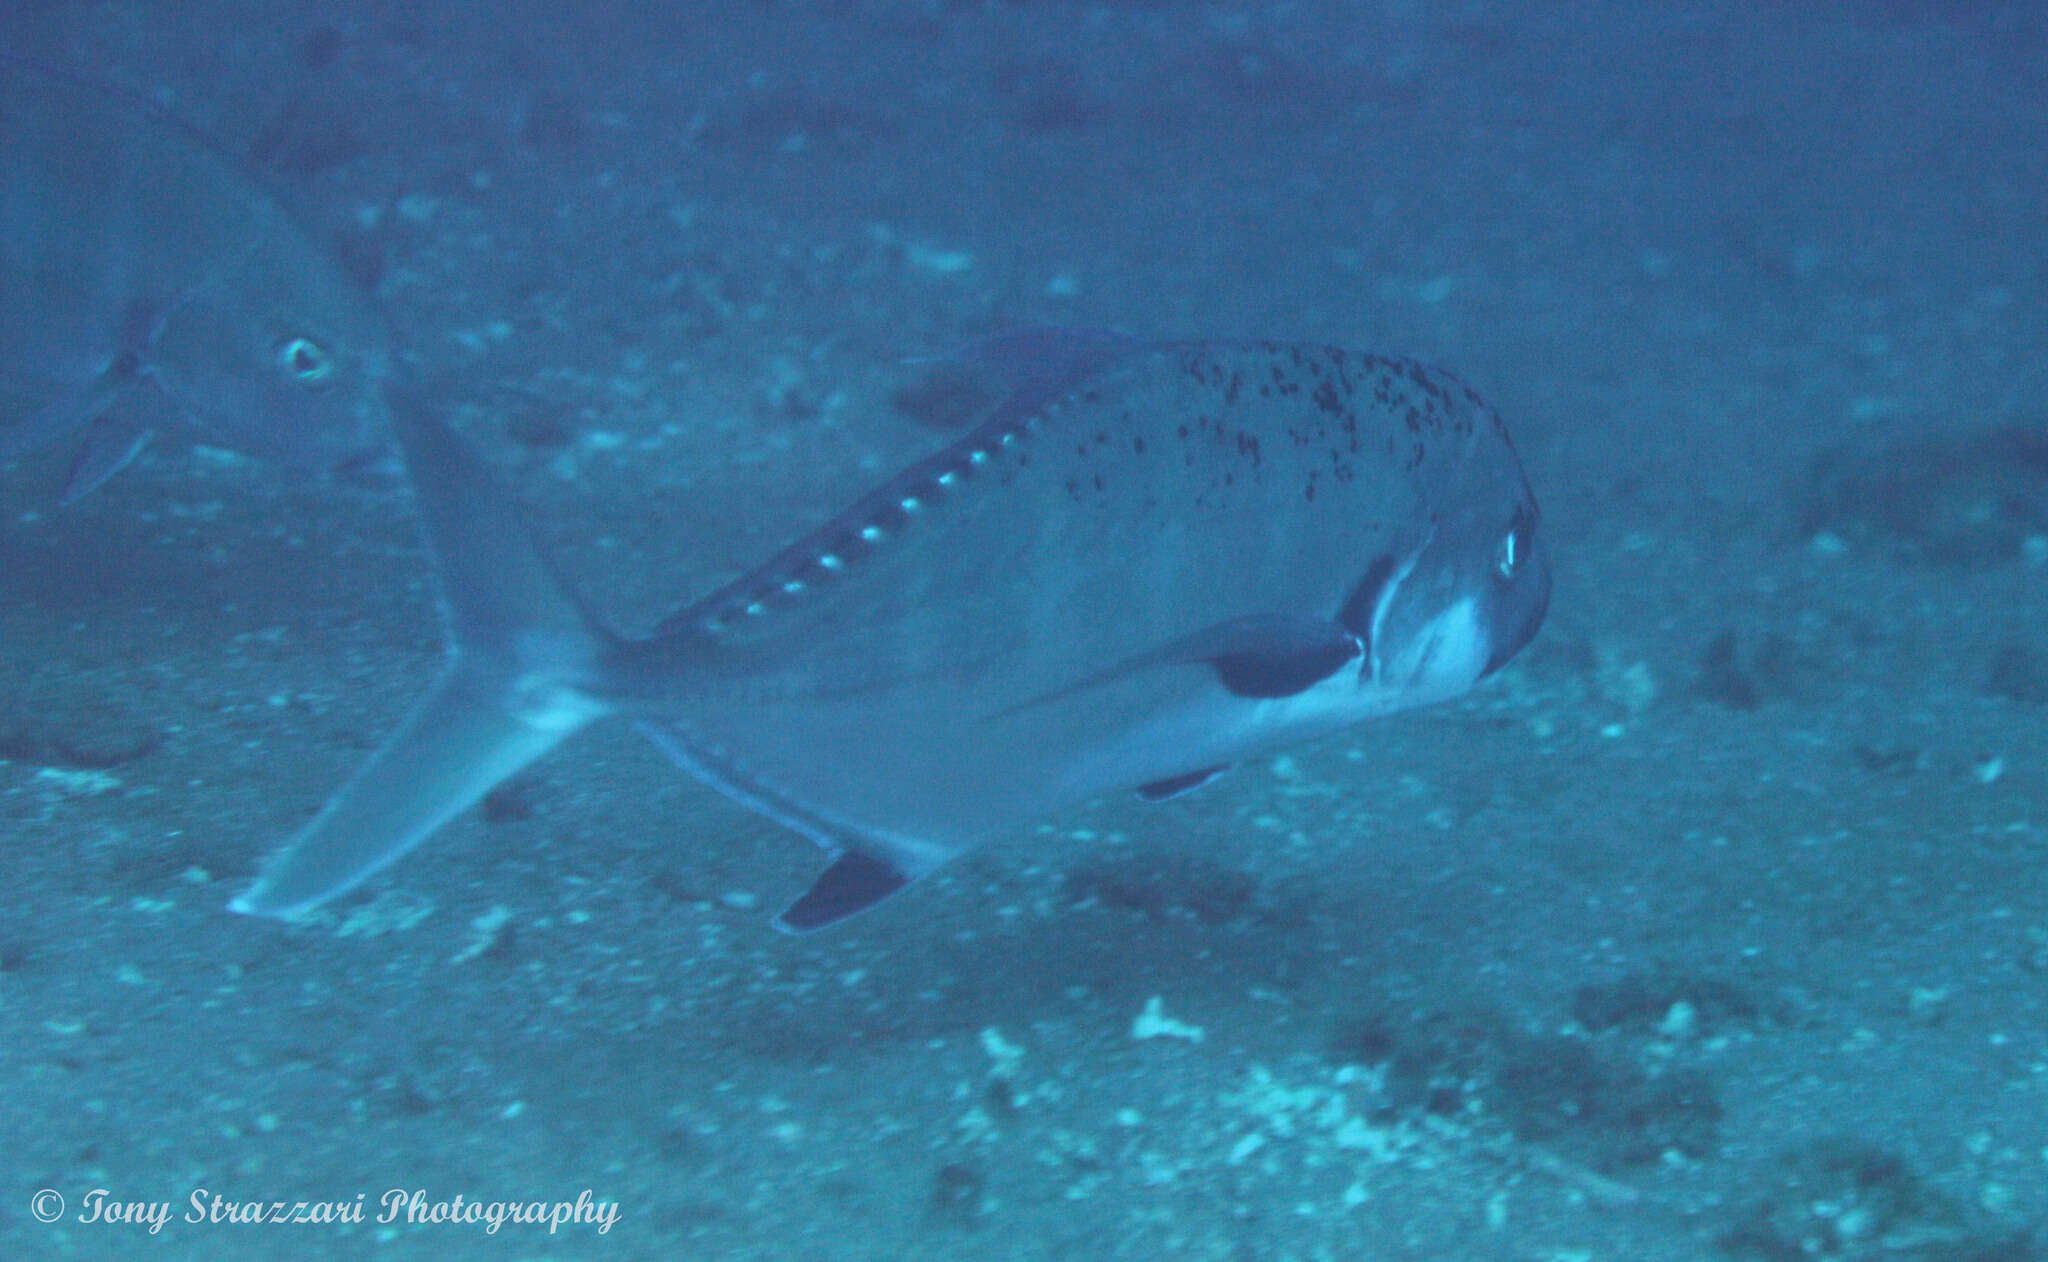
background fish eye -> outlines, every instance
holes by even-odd
[[[312,384],[324,381],[332,376],[334,369],[332,357],[319,343],[305,337],[293,337],[281,343],[277,351],[277,362],[284,371],[302,383]]]

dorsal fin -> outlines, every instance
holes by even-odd
[[[976,366],[993,375],[997,385],[1007,392],[1040,398],[1059,391],[1116,359],[1149,345],[1145,340],[1111,330],[1070,328],[1046,325],[1028,325],[998,333],[955,349],[941,359]]]

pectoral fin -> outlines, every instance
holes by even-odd
[[[1360,659],[1366,651],[1360,639],[1337,624],[1290,619],[1283,625],[1264,625],[1245,635],[1232,637],[1232,646],[1205,656],[1220,683],[1235,696],[1256,699],[1273,699],[1297,695],[1339,671],[1347,664]]]
[[[1225,622],[1193,633],[1094,674],[1071,686],[1014,707],[1013,711],[1059,700],[1163,667],[1198,667],[1206,670],[1214,682],[1237,698],[1272,699],[1297,695],[1365,656],[1362,639],[1341,625],[1322,619],[1289,615],[1258,615]]]

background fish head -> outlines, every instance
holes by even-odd
[[[322,472],[366,466],[390,447],[389,406],[383,393],[389,372],[388,339],[370,303],[340,281],[314,272],[275,274],[261,284],[213,284],[182,298],[164,314],[147,350],[147,373],[211,441],[294,468]]]
[[[1460,462],[1432,517],[1425,541],[1409,558],[1392,565],[1372,600],[1364,681],[1400,698],[1400,706],[1427,704],[1459,695],[1479,679],[1500,669],[1535,637],[1547,611],[1551,588],[1551,566],[1537,505],[1504,430],[1489,409],[1480,417],[1471,437],[1477,449]]]

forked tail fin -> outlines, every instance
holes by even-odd
[[[396,732],[306,826],[273,856],[254,885],[229,905],[237,912],[282,916],[311,908],[351,888],[403,855],[497,785],[608,709],[584,689],[610,637],[587,616],[549,566],[516,510],[463,439],[419,408],[398,407],[396,423],[429,552],[436,570],[449,639],[448,662],[431,692]]]

